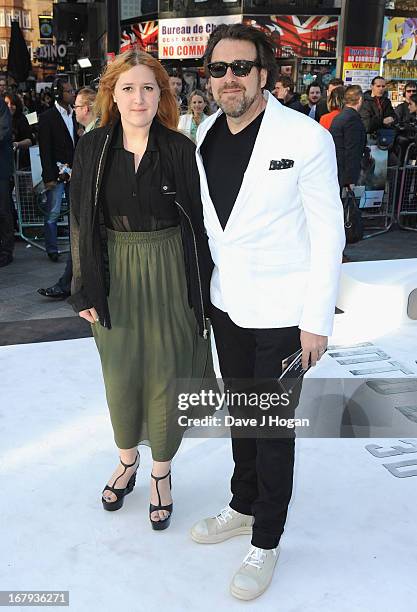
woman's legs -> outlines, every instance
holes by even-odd
[[[168,505],[172,503],[172,498],[170,490],[170,478],[168,477],[158,481],[158,487],[161,500],[161,505]],[[165,476],[169,473],[171,466],[171,461],[167,461],[163,462],[153,461],[152,474],[156,477],[161,477]],[[156,481],[151,477],[151,489],[150,500],[153,505],[159,505],[159,500],[156,485]],[[163,520],[168,517],[170,513],[167,511],[162,510],[160,511],[155,511],[151,513],[151,519],[155,521]]]
[[[133,463],[132,467],[127,468],[123,476],[118,479],[116,484],[116,488],[125,488],[129,480],[139,464],[139,455],[137,446],[130,449],[118,449],[120,460],[129,465]],[[162,505],[168,505],[173,502],[170,490],[170,480],[168,476],[158,482],[158,487]],[[171,461],[161,462],[153,461],[152,474],[157,477],[161,477],[165,476],[169,473],[171,466]],[[159,504],[158,494],[155,480],[151,478],[151,483],[150,502],[155,505]],[[120,462],[107,484],[113,486],[115,480],[123,473],[124,468]],[[156,521],[165,519],[170,513],[162,510],[153,512],[151,515],[152,520]],[[103,498],[109,502],[116,501],[116,494],[106,489],[103,494]]]
[[[140,457],[139,456],[137,446],[129,449],[118,449],[120,459],[126,464],[129,465],[133,464],[132,467],[127,468],[124,474],[123,473],[125,469],[123,465],[120,462],[107,484],[113,486],[116,479],[117,479],[116,488],[124,489],[127,485],[129,480],[137,468],[139,464]],[[105,501],[112,502],[116,501],[117,497],[114,493],[108,490],[104,490],[103,494],[103,498]],[[119,478],[118,477],[122,474],[123,476]]]

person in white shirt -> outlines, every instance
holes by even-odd
[[[193,90],[188,99],[188,112],[179,118],[178,130],[185,134],[188,137],[195,142],[197,130],[200,124],[210,115],[209,104],[207,98],[203,92],[199,90]]]
[[[70,82],[57,79],[55,85],[56,100],[54,106],[39,116],[39,147],[42,170],[42,176],[46,189],[47,203],[45,217],[45,245],[47,254],[52,261],[57,262],[59,255],[57,241],[57,221],[60,215],[62,197],[64,192],[69,203],[69,191],[68,174],[61,171],[64,166],[71,168],[76,144],[78,140],[77,125],[72,107],[75,97],[75,92]]]
[[[277,381],[282,372],[284,360],[298,350],[302,351],[302,367],[314,366],[326,350],[327,338],[331,334],[345,237],[334,144],[331,135],[315,121],[281,104],[270,92],[276,81],[276,62],[270,42],[260,30],[240,24],[218,26],[209,39],[205,59],[214,97],[220,109],[200,126],[197,135],[196,159],[199,168],[205,228],[214,265],[210,289],[212,306],[211,318],[223,381],[227,390],[234,391],[251,388],[279,389]],[[239,599],[250,600],[264,592],[272,579],[292,492],[295,441],[290,432],[272,428],[266,433],[235,427],[231,430],[234,471],[231,482],[232,500],[218,515],[196,522],[190,534],[197,543],[219,543],[235,535],[252,534],[251,548],[231,582],[231,593]],[[260,417],[259,405],[245,410],[248,416]],[[240,411],[233,402],[227,405],[232,416]]]
[[[75,116],[78,124],[82,126],[77,132],[79,137],[95,128],[98,122],[94,107],[95,100],[97,95],[95,90],[89,87],[83,87],[78,93],[76,97],[74,106]],[[57,300],[66,299],[71,294],[72,268],[72,261],[71,252],[69,252],[66,266],[64,272],[57,282],[51,286],[46,288],[40,288],[36,291],[42,296]]]

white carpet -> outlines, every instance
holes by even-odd
[[[198,518],[214,514],[229,501],[229,481],[232,465],[229,439],[186,439],[173,463],[174,516],[167,532],[153,533],[148,520],[150,454],[144,449],[136,487],[119,512],[103,512],[99,496],[117,461],[105,401],[98,356],[92,338],[0,348],[1,394],[0,417],[0,467],[2,487],[0,588],[27,590],[70,590],[70,608],[77,612],[122,610],[130,612],[238,610],[242,609],[283,612],[408,612],[416,607],[417,531],[416,527],[417,477],[395,478],[382,464],[413,458],[412,454],[386,458],[373,457],[364,447],[379,440],[298,439],[294,492],[275,576],[270,589],[258,600],[249,604],[238,602],[229,595],[229,581],[249,547],[248,535],[208,547],[192,543],[187,531]],[[384,448],[399,444],[397,439],[379,441]]]

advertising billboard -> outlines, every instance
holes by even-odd
[[[313,15],[315,16],[275,15],[262,16],[256,15],[244,16],[243,23],[256,27],[270,36],[276,50],[276,58],[309,57],[336,57],[336,52],[339,18],[335,16]]]
[[[204,55],[210,33],[219,25],[225,23],[225,24],[240,23],[242,19],[242,15],[228,15],[230,16],[198,17],[193,18],[163,19],[159,19],[159,59],[199,59]]]
[[[385,17],[384,22],[384,26],[382,46],[383,50],[383,57],[388,60],[417,60],[417,18],[413,17]]]

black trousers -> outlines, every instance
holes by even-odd
[[[235,437],[232,430],[232,449],[235,466],[231,482],[232,499],[229,506],[240,513],[254,516],[252,545],[265,549],[271,549],[277,546],[284,529],[288,508],[292,493],[295,443],[294,437],[270,438],[260,436],[248,438]],[[267,329],[242,328],[236,325],[227,314],[213,306],[211,319],[217,348],[221,373],[227,388],[229,379],[239,379],[256,380],[269,378],[275,379],[282,373],[282,361],[300,348],[300,331],[298,327]]]
[[[0,253],[13,254],[14,248],[14,227],[10,195],[10,179],[0,179]]]

